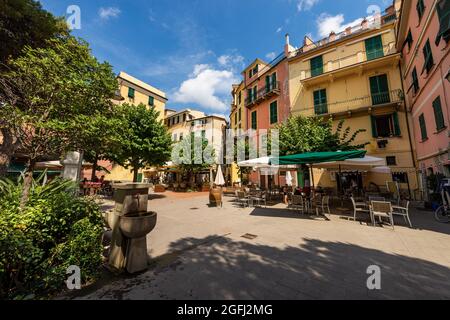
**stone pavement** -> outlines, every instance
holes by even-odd
[[[134,276],[109,276],[98,283],[82,290],[75,296],[63,296],[59,298],[96,299],[387,299],[450,299],[450,225],[435,222],[431,212],[415,209],[410,216],[415,229],[406,228],[402,218],[396,218],[395,231],[388,226],[369,226],[367,217],[361,216],[360,221],[351,221],[344,215],[329,215],[317,218],[303,215],[279,205],[268,208],[240,208],[229,197],[222,208],[208,208],[208,194],[180,194],[167,193],[151,195],[149,209],[158,212],[158,224],[148,238],[148,248],[150,267],[148,271]],[[369,276],[366,272],[370,264],[381,267],[381,290],[367,290],[366,281]],[[244,238],[245,233],[257,236],[252,239]]]

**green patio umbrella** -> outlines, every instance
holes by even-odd
[[[364,158],[366,151],[364,150],[356,150],[352,151],[347,151],[325,152],[312,152],[293,155],[283,156],[278,159],[280,165],[289,165],[293,164],[302,165],[300,164],[311,165],[317,163],[329,162],[338,161],[343,161],[349,159],[360,158]],[[275,163],[277,159],[271,159],[271,163]]]

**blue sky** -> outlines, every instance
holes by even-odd
[[[203,0],[41,0],[43,7],[58,16],[66,16],[67,6],[76,5],[81,9],[81,29],[72,31],[74,35],[81,37],[89,42],[95,56],[102,61],[106,60],[113,65],[115,72],[124,71],[166,92],[169,99],[167,107],[178,110],[187,107],[203,110],[209,114],[218,114],[227,115],[229,111],[231,84],[240,81],[243,68],[258,57],[268,61],[283,51],[285,33],[289,33],[292,45],[299,47],[305,34],[309,34],[317,41],[332,30],[341,29],[347,24],[357,22],[359,18],[370,15],[366,12],[370,6],[377,5],[383,10],[393,1],[386,0]]]

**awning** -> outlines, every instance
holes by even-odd
[[[376,167],[383,167],[387,165],[385,159],[370,156],[366,156],[362,158],[349,159],[342,161],[327,162],[321,163],[314,165],[314,168],[333,169],[350,170],[348,169],[361,170],[369,170]]]
[[[339,161],[344,161],[348,159],[364,158],[366,151],[364,150],[355,150],[353,151],[348,151],[326,152],[314,152],[292,155],[280,157],[278,160],[280,165],[290,165],[294,164],[298,165],[305,164],[305,165],[312,164],[328,162]]]
[[[296,165],[283,165],[281,166],[276,164],[276,158],[266,156],[266,157],[257,158],[244,161],[237,163],[238,167],[251,167],[257,169],[269,169],[270,167],[271,171],[269,172],[276,172],[276,170],[281,169],[296,169],[299,167]]]

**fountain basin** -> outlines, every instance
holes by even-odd
[[[119,222],[119,226],[120,230],[125,237],[132,239],[140,238],[144,237],[153,230],[156,225],[157,219],[157,212],[145,212],[143,213],[138,213],[128,214],[121,216]]]

